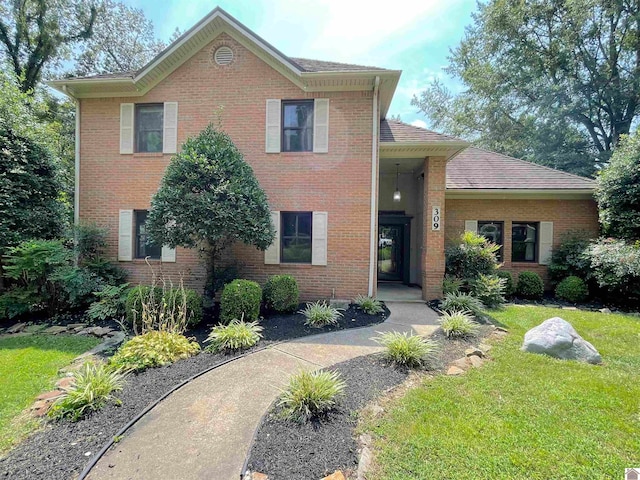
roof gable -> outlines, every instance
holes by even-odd
[[[464,141],[458,138],[442,134],[426,129],[405,123],[398,120],[386,119],[381,122],[380,127],[380,142],[391,143],[389,142],[400,143],[442,142],[454,142],[459,143]]]

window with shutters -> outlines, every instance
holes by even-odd
[[[298,100],[296,101],[282,101],[282,152],[298,152],[313,151],[314,100]]]
[[[163,152],[163,126],[164,104],[135,104],[135,138],[136,152]]]
[[[283,263],[312,263],[312,212],[281,212],[281,254],[280,261]]]
[[[154,245],[149,242],[146,227],[146,222],[148,214],[148,210],[139,210],[134,212],[135,228],[135,258],[142,258],[161,259],[162,247]]]
[[[478,221],[478,234],[483,236],[493,243],[494,243],[500,246],[500,249],[496,252],[496,256],[499,262],[503,262],[503,222],[497,221]]]
[[[539,235],[539,223],[523,222],[512,222],[512,262],[536,262],[537,258]]]

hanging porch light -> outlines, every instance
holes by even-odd
[[[396,163],[396,188],[393,194],[393,201],[396,202],[400,202],[401,200],[401,193],[399,189],[399,163]]]

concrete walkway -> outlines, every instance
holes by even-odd
[[[196,479],[219,480],[238,480],[255,431],[262,417],[285,385],[290,375],[304,369],[312,370],[327,367],[360,356],[380,351],[380,346],[371,339],[379,332],[391,331],[412,332],[424,335],[431,334],[438,327],[437,315],[424,304],[414,303],[389,303],[390,317],[383,323],[370,327],[333,332],[299,339],[277,345],[229,363],[202,376],[178,390],[153,409],[126,433],[124,438],[108,451],[97,464],[87,478],[94,480],[118,479],[155,480]]]

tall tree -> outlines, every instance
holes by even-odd
[[[74,47],[91,36],[97,13],[94,3],[81,0],[0,0],[0,41],[13,70],[20,83],[21,92],[32,92],[38,84],[46,67],[50,68],[69,58]]]
[[[411,102],[429,117],[434,126],[471,139],[486,147],[579,173],[593,173],[598,166],[607,162],[621,135],[628,134],[640,108],[640,2],[636,0],[532,0],[528,1],[491,0],[481,3],[459,46],[452,51],[447,72],[463,84],[462,93],[454,94],[437,82]]]

